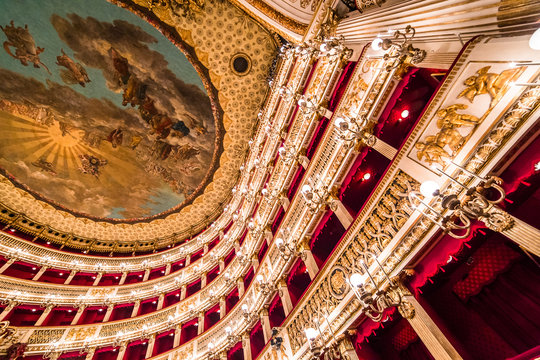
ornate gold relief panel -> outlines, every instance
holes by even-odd
[[[378,255],[386,247],[412,213],[412,209],[408,205],[407,194],[412,191],[418,190],[420,183],[399,169],[396,175],[378,201],[377,205],[373,208],[369,217],[361,224],[356,224],[350,229],[359,229],[355,236],[349,236],[343,240],[347,242],[341,246],[342,252],[337,252],[327,261],[335,263],[326,273],[326,277],[322,278],[317,285],[317,289],[310,292],[310,297],[304,304],[299,312],[295,314],[292,320],[287,327],[293,352],[296,353],[305,343],[304,329],[313,325],[314,316],[321,314],[328,316],[338,306],[349,290],[346,280],[354,271],[359,271],[357,262],[367,250]],[[365,257],[365,262],[370,265],[372,258]],[[378,282],[379,274],[374,274],[374,278]],[[386,272],[392,272],[389,267]],[[395,267],[395,262],[390,265]]]
[[[409,157],[427,167],[439,165],[445,168],[449,161],[454,159],[479,127],[492,115],[492,111],[496,109],[502,98],[512,85],[525,71],[526,66],[512,67],[509,62],[468,61],[455,79],[447,79],[453,82],[448,91],[440,91],[432,102],[437,106],[421,136],[409,153]]]

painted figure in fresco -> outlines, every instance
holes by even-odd
[[[80,165],[79,170],[84,174],[89,174],[99,178],[100,172],[100,168],[107,165],[108,161],[104,159],[100,159],[94,156],[86,154],[78,155],[81,162],[81,167]]]
[[[171,119],[166,115],[158,113],[152,117],[149,124],[152,129],[150,133],[153,134],[157,134],[158,139],[163,139],[167,137],[170,133],[173,123]]]
[[[109,50],[109,56],[111,57],[115,71],[115,75],[117,79],[119,86],[126,85],[130,76],[129,68],[129,64],[127,59],[119,54],[117,50],[112,47]]]
[[[41,158],[31,163],[33,166],[37,167],[41,170],[48,172],[53,175],[57,175],[57,173],[52,163],[47,161],[43,158]]]
[[[125,106],[130,103],[132,107],[139,105],[144,104],[146,97],[146,90],[147,86],[137,79],[135,76],[131,75],[129,78],[123,93],[123,100],[122,105]]]
[[[83,87],[85,87],[85,84],[91,81],[88,76],[87,72],[81,64],[74,61],[61,49],[62,55],[57,57],[57,65],[65,67],[69,71],[61,70],[61,76],[64,81],[69,84],[72,83],[77,83]]]
[[[155,141],[152,147],[152,154],[155,159],[163,160],[167,159],[170,154],[172,150],[172,146],[170,144],[160,141]]]
[[[174,157],[178,160],[182,162],[183,162],[187,161],[196,156],[200,153],[200,150],[188,144],[183,144],[185,145],[180,146],[175,149],[175,152]]]
[[[50,74],[51,74],[47,66],[42,63],[39,56],[44,50],[45,48],[37,47],[33,38],[28,29],[28,24],[24,28],[20,27],[15,27],[13,20],[9,24],[4,27],[0,26],[0,27],[8,39],[3,44],[5,51],[14,58],[20,61],[22,65],[27,66],[31,62],[36,69],[42,67]],[[11,52],[11,47],[15,48],[15,53]]]
[[[111,143],[113,148],[115,148],[120,145],[122,144],[123,138],[123,131],[120,129],[115,129],[110,133],[106,139],[106,141],[112,142]]]
[[[522,68],[508,69],[503,71],[499,74],[488,72],[491,66],[486,66],[477,71],[475,75],[469,77],[464,81],[465,89],[459,94],[458,98],[465,97],[472,103],[476,96],[484,94],[489,94],[492,100],[492,104],[498,99],[504,86],[517,77],[517,75],[524,69]]]

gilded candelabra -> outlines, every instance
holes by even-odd
[[[396,306],[403,317],[411,318],[415,315],[411,305],[403,297],[403,292],[401,287],[394,281],[390,278],[378,260],[376,255],[370,252],[365,252],[362,259],[359,260],[360,264],[360,270],[366,273],[372,284],[375,291],[373,293],[367,290],[365,283],[364,276],[358,272],[353,273],[348,280],[351,289],[362,305],[364,314],[372,320],[376,322],[383,320],[385,310]],[[365,261],[370,256],[384,275],[384,279],[388,282],[387,286],[383,286],[376,281],[368,266]]]
[[[361,141],[365,144],[370,147],[374,146],[376,142],[376,138],[374,135],[367,132],[363,130],[366,126],[368,122],[364,117],[359,118],[339,117],[334,122],[335,127],[339,130],[340,134],[339,137],[346,142],[351,146],[355,144],[357,141]]]
[[[451,163],[463,172],[479,180],[477,185],[468,187],[456,178],[439,169],[436,169],[440,174],[446,176],[454,183],[465,190],[465,195],[461,200],[456,193],[446,193],[441,191],[438,184],[433,181],[425,181],[420,188],[420,192],[423,196],[423,200],[416,191],[409,194],[410,203],[423,214],[438,225],[455,238],[461,239],[469,236],[472,222],[478,220],[483,222],[489,229],[499,232],[505,231],[514,225],[513,217],[496,205],[504,201],[506,194],[502,186],[503,180],[492,175],[486,178],[477,175],[456,164]],[[444,215],[426,202],[433,197],[437,198],[442,209],[449,211],[448,215]],[[425,210],[421,208],[422,204]]]
[[[381,50],[388,51],[383,57],[384,60],[396,59],[392,65],[388,65],[387,70],[389,70],[400,67],[406,60],[412,64],[418,64],[424,60],[426,56],[426,51],[415,47],[412,45],[412,41],[417,31],[409,24],[403,31],[397,30],[390,30],[388,35],[392,36],[392,38],[385,38],[377,37],[372,43],[372,48],[375,50]]]

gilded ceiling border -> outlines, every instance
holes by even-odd
[[[274,20],[286,28],[297,34],[302,35],[307,31],[308,25],[294,20],[279,12],[272,7],[261,0],[245,0],[245,1],[270,18]],[[231,3],[244,11],[254,18],[265,23],[265,28],[269,28],[279,33],[286,38],[290,38],[286,34],[267,23],[266,21],[256,14],[248,9],[240,0],[230,0]]]

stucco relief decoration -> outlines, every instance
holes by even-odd
[[[435,112],[435,118],[428,127],[421,139],[416,144],[411,153],[413,158],[429,166],[440,165],[445,168],[447,163],[454,158],[473,134],[476,128],[482,123],[499,101],[509,87],[511,82],[518,78],[525,68],[521,67],[508,69],[508,64],[471,62],[466,66],[456,84],[448,93],[440,108]]]
[[[347,291],[349,286],[347,282],[347,272],[340,266],[336,266],[331,270],[330,275],[328,279],[330,286],[330,290],[333,295],[339,299],[343,298]]]

